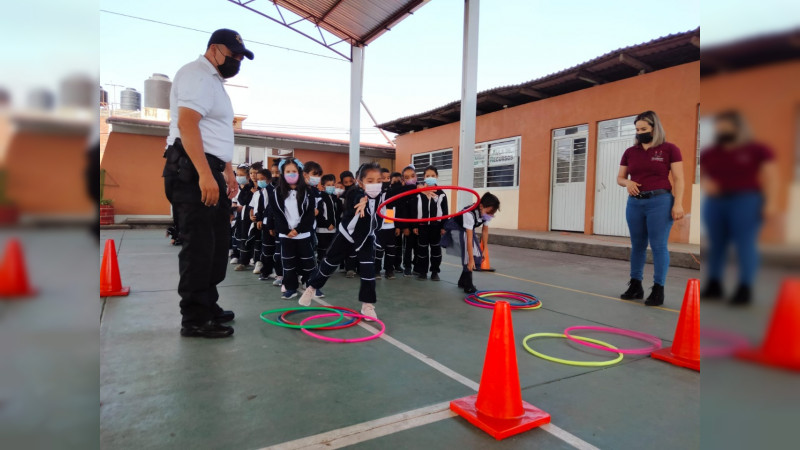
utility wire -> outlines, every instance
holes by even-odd
[[[118,12],[100,9],[100,12],[124,17],[148,22],[183,29],[202,33],[210,35],[211,31],[202,30],[185,26],[150,19],[126,14]],[[284,50],[330,59],[338,61],[350,62],[344,59],[316,53],[275,45],[253,40],[245,39],[245,41],[257,44]]]

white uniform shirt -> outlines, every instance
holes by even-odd
[[[233,120],[234,116],[233,108],[229,97],[224,88],[224,80],[219,74],[216,69],[202,54],[198,59],[183,66],[177,73],[173,81],[170,93],[170,124],[167,145],[172,145],[176,139],[181,137],[178,127],[179,108],[183,107],[191,109],[202,115],[199,125],[205,153],[213,155],[225,162],[230,162],[233,156],[234,142]]]
[[[290,230],[295,229],[299,224],[301,219],[297,201],[297,191],[293,189],[289,191],[287,198],[284,201],[286,219]],[[303,232],[291,239],[302,239],[310,237],[310,232]],[[280,233],[279,237],[285,238],[287,235]]]

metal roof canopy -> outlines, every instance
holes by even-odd
[[[360,110],[362,100],[364,47],[425,4],[430,0],[257,0],[227,0],[252,11],[301,34],[335,52],[351,62],[350,105],[350,137],[349,154],[350,170],[355,173],[359,166]],[[461,102],[460,115],[460,148],[474,148],[475,138],[479,16],[480,0],[464,0],[464,13]],[[459,159],[458,181],[460,186],[473,187],[473,152],[464,152]],[[319,39],[300,29],[301,24],[307,27],[310,22],[319,34]],[[345,43],[350,44],[350,58],[333,47]],[[458,196],[458,204],[460,208],[467,206],[470,200],[467,195]],[[296,19],[288,22],[284,10],[295,15]],[[323,30],[339,39],[329,42]],[[259,10],[255,6],[265,6]]]
[[[344,52],[343,46],[356,47],[364,47],[370,43],[425,4],[428,0],[227,0],[233,3],[295,31],[336,53],[349,61],[353,61],[352,50],[349,56]]]

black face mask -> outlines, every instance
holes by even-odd
[[[230,56],[225,56],[225,60],[221,65],[217,66],[221,76],[226,79],[234,76],[239,73],[241,60],[240,61]]]
[[[737,137],[736,133],[722,133],[718,134],[716,139],[719,144],[730,144],[736,141]]]
[[[639,142],[643,144],[646,143],[651,143],[653,140],[653,136],[652,132],[647,132],[645,133],[638,134],[637,133],[636,138]]]
[[[390,186],[390,182],[382,182],[382,189],[384,190],[388,190]]]

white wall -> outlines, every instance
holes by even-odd
[[[490,228],[493,227],[509,229],[518,229],[519,193],[519,188],[490,188],[486,189],[474,189],[481,195],[488,191],[497,196],[500,201],[500,210],[490,224]]]
[[[786,244],[800,244],[800,182],[795,182],[790,187],[787,211],[786,228]]]
[[[702,197],[699,183],[692,184],[691,199],[692,208],[690,212],[691,216],[689,217],[690,221],[689,243],[699,245],[701,237],[701,229],[702,225],[701,220],[701,199]]]

